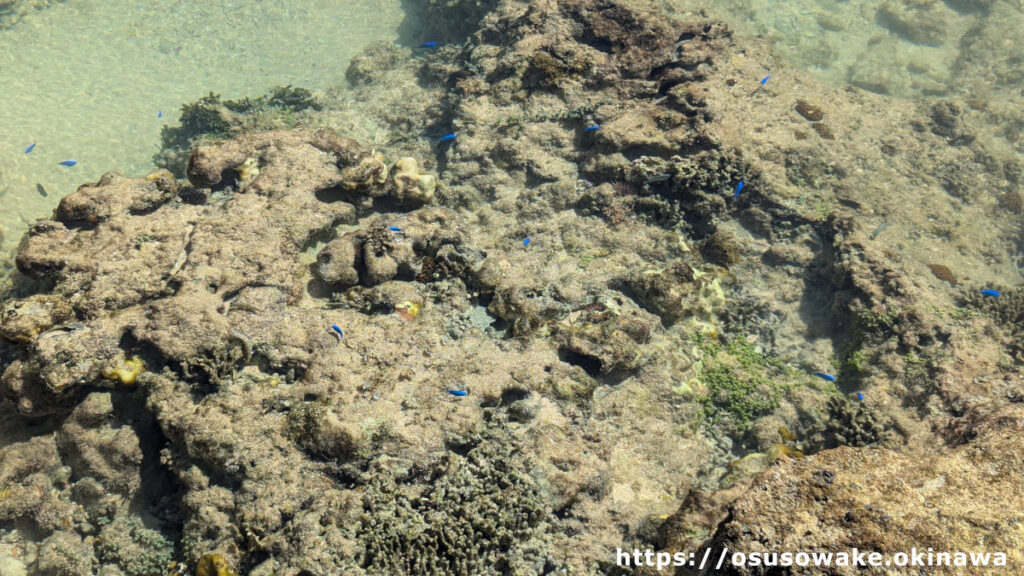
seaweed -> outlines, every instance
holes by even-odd
[[[165,125],[161,131],[161,150],[154,157],[154,164],[170,171],[177,177],[183,177],[189,151],[198,143],[208,140],[224,139],[252,128],[257,118],[269,119],[270,127],[294,127],[297,123],[296,113],[307,110],[321,110],[322,105],[309,90],[288,85],[283,87],[274,87],[267,93],[255,98],[247,97],[236,100],[223,100],[219,95],[212,92],[193,103],[183,104],[179,120],[180,126]]]
[[[786,373],[786,367],[781,361],[766,356],[755,350],[753,345],[742,339],[735,339],[725,347],[700,335],[694,335],[693,342],[704,354],[704,368],[700,371],[699,380],[707,392],[697,399],[703,406],[706,419],[712,426],[729,425],[736,433],[742,435],[757,418],[768,414],[778,408],[784,386],[776,383],[780,376]]]

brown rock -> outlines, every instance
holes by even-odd
[[[922,453],[899,453],[883,449],[842,447],[802,459],[782,459],[756,479],[751,487],[730,507],[731,515],[712,538],[714,548],[746,553],[791,551],[836,552],[857,548],[890,555],[912,549],[957,552],[1005,552],[1008,566],[1019,566],[1024,559],[1024,535],[1019,528],[1020,503],[1024,501],[1024,405],[1015,405],[1013,418],[1003,417],[980,428],[977,438],[965,445]],[[724,573],[734,575],[764,574],[755,569],[731,567]],[[812,572],[824,575],[848,574],[843,567]],[[905,568],[884,572],[888,574],[914,574],[916,569]],[[980,573],[964,569],[963,574]]]

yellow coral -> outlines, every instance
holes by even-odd
[[[421,309],[421,305],[411,301],[406,301],[396,306],[396,311],[401,317],[407,321],[411,321],[418,317],[418,315]]]
[[[230,567],[227,561],[221,554],[209,553],[203,556],[199,561],[196,568],[195,576],[238,576],[236,571]]]
[[[123,386],[131,386],[135,384],[137,376],[143,372],[145,368],[144,363],[137,357],[133,357],[124,361],[124,367],[120,368],[105,368],[102,372],[103,377],[110,380],[118,380]]]
[[[775,444],[768,450],[767,455],[770,460],[773,461],[777,460],[783,456],[794,458],[803,458],[804,454],[800,451],[784,444]]]
[[[165,169],[157,169],[146,175],[146,180],[152,181],[164,179],[174,179],[173,174],[169,171]]]

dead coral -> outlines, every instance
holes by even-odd
[[[70,479],[70,470],[62,464],[54,438],[50,436],[40,436],[27,441],[10,444],[0,448],[0,521],[10,525],[23,522],[46,536],[71,524],[74,517],[74,504],[61,500],[59,487],[65,485]]]
[[[1020,424],[1022,415],[1020,409],[999,428],[980,433],[977,438],[962,446],[938,452],[902,453],[886,449],[858,449],[847,447],[824,451],[801,459],[783,459],[755,479],[753,485],[729,506],[728,516],[715,530],[705,545],[741,550],[788,549],[795,546],[812,552],[854,548],[898,551],[909,538],[922,549],[970,550],[977,542],[977,528],[964,529],[962,518],[969,513],[974,526],[997,527],[1014,523],[1024,491],[1024,448]],[[1021,562],[1019,531],[987,528],[986,550],[1006,554],[1006,566]],[[977,470],[998,469],[1000,473],[987,476]],[[907,506],[908,501],[925,502],[920,506]],[[734,574],[753,574],[740,569]]]
[[[504,566],[513,571],[533,572],[542,569],[543,561],[529,545],[547,511],[538,487],[527,472],[529,464],[522,455],[497,437],[478,443],[465,457],[451,453],[417,473],[429,479],[429,486],[424,492],[417,488],[417,477],[380,474],[366,492],[363,517],[359,530],[365,545],[364,566],[375,572],[432,576],[485,573],[496,566]]]
[[[82,384],[102,382],[105,368],[113,375],[127,356],[121,348],[121,340],[129,331],[168,358],[175,358],[185,374],[200,375],[214,383],[230,374],[243,352],[229,346],[231,330],[222,313],[224,299],[216,294],[237,294],[249,285],[274,286],[293,298],[304,292],[297,256],[314,234],[354,218],[355,207],[329,196],[330,189],[369,186],[386,190],[383,179],[388,169],[373,154],[350,141],[322,131],[310,134],[268,133],[198,149],[189,170],[197,185],[215,185],[249,158],[262,158],[263,166],[244,192],[227,199],[220,213],[200,217],[201,207],[171,204],[172,195],[160,193],[163,179],[124,180],[109,176],[65,198],[55,216],[67,220],[36,225],[19,250],[18,263],[24,274],[55,281],[55,291],[48,302],[67,294],[67,303],[96,319],[37,340],[28,358],[11,363],[2,379],[4,393],[27,415],[54,412]],[[378,281],[390,278],[382,259],[387,258],[408,268],[412,250],[385,238],[370,246],[379,264],[373,277]],[[10,314],[4,326],[12,337],[23,339],[52,322],[65,321],[67,314],[56,309],[56,317],[33,321],[31,327],[19,328]],[[254,231],[246,222],[271,213],[277,221]],[[133,239],[144,233],[162,240],[137,249]],[[153,196],[158,205],[138,211],[138,199]],[[81,229],[74,223],[84,220],[111,224]],[[190,287],[166,300],[169,287],[185,284]],[[103,318],[112,310],[126,310],[115,318]],[[180,328],[176,334],[161,329],[172,325]],[[300,184],[286,174],[302,173]],[[143,308],[137,306],[146,299],[154,300]]]
[[[565,360],[581,367],[592,377],[599,377],[613,375],[621,376],[640,367],[643,361],[642,345],[648,341],[655,322],[651,316],[641,311],[631,302],[627,304],[613,297],[598,308],[580,311],[567,326],[560,326],[556,337],[560,344],[559,350]]]
[[[126,497],[132,497],[141,485],[139,469],[143,456],[138,437],[130,426],[115,427],[107,423],[113,412],[111,394],[107,392],[93,392],[76,408],[57,436],[58,443],[67,464],[73,468],[78,476],[88,476],[99,482],[109,491],[118,493]]]
[[[361,265],[360,254],[357,248],[361,234],[357,233],[350,233],[328,243],[317,255],[317,275],[326,282],[343,286],[351,286],[359,283],[359,274],[356,267]]]

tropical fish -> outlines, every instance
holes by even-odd
[[[339,337],[339,340],[343,338],[343,332],[341,328],[337,325],[333,323],[330,327],[333,332]]]
[[[60,162],[59,165],[66,167],[72,167],[76,165],[78,161],[72,160],[67,160]]]
[[[464,397],[468,395],[468,392],[463,390],[458,390],[450,389],[446,391],[448,392],[448,394],[459,397]]]
[[[998,297],[1001,295],[998,291],[990,289],[984,289],[979,292],[983,295],[991,297]]]
[[[438,139],[438,142],[441,143],[447,142],[455,140],[455,139],[457,135],[456,133],[453,133],[443,136]]]
[[[397,226],[390,226],[389,225],[388,230],[396,232],[402,232],[402,228],[401,228]]]
[[[30,144],[24,151],[25,154],[28,154],[32,152],[35,147],[36,147],[37,143],[33,142],[35,143]]]
[[[740,194],[745,184],[743,181],[739,181],[737,185],[733,198],[734,201]]]
[[[757,93],[764,88],[764,87],[766,83],[771,77],[770,75],[763,77],[760,82],[756,89],[750,93],[750,97]]]
[[[595,124],[588,126],[583,129],[583,132],[592,132],[596,131],[600,128],[598,124]]]
[[[38,183],[36,185],[36,189],[39,194],[43,197],[47,197],[49,195],[48,194],[45,188],[42,184]]]
[[[835,382],[837,377],[826,373],[817,371],[812,374],[822,379],[831,382]]]
[[[532,239],[528,237],[523,240],[523,245],[524,247],[528,247],[530,244],[532,240]]]
[[[437,47],[437,42],[435,41],[428,41],[418,46],[418,48],[433,48]]]

